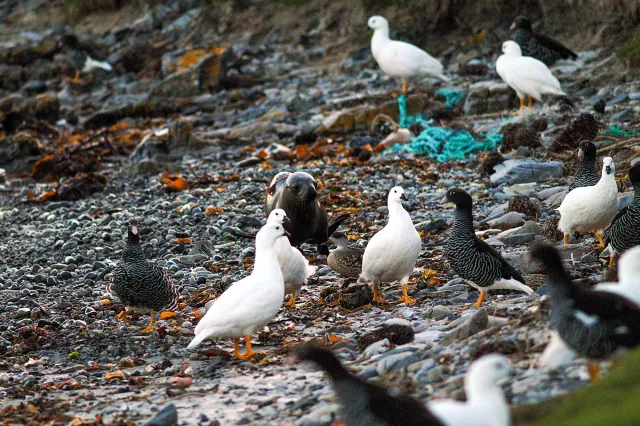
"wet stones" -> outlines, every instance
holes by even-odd
[[[538,182],[543,182],[552,178],[561,178],[564,174],[564,168],[562,163],[558,161],[540,162],[528,159],[518,159],[516,160],[507,160],[499,165],[494,166],[495,173],[490,176],[491,183],[496,186],[505,183],[511,185],[519,183]]]
[[[0,89],[11,91],[16,91],[21,87],[25,80],[26,76],[24,72],[23,67],[15,65],[0,64]]]
[[[25,133],[19,133],[0,140],[0,165],[9,173],[13,173],[21,171],[26,171],[30,170],[32,166],[38,158],[41,152],[37,139]]]
[[[474,83],[470,88],[464,103],[463,110],[466,115],[473,115],[498,112],[508,109],[514,108],[517,106],[515,93],[505,83],[493,81]]]
[[[34,97],[25,97],[16,94],[0,99],[0,122],[7,133],[12,133],[27,120],[39,119],[52,123],[56,121],[59,117],[60,111],[60,102],[56,95],[48,93],[44,93]]]
[[[335,112],[325,118],[322,123],[315,131],[319,133],[326,133],[337,132],[342,133],[368,129],[371,123],[377,115],[384,114],[389,116],[396,120],[398,119],[398,108],[396,100],[392,100],[379,106],[373,106],[367,105],[350,108]],[[426,107],[431,104],[431,98],[427,95],[420,94],[407,97],[407,114],[412,115],[423,114]]]

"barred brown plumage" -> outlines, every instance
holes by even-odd
[[[569,187],[569,191],[579,187],[593,186],[597,184],[600,178],[600,175],[597,170],[596,165],[596,148],[594,144],[588,141],[582,141],[579,145],[578,156],[581,157],[581,163]]]
[[[335,250],[331,251],[327,259],[327,263],[329,267],[343,276],[349,278],[356,278],[360,275],[362,268],[362,258],[364,253],[364,249],[357,247],[349,247],[347,235],[345,233],[335,231],[329,240],[338,247]]]
[[[161,311],[176,311],[179,293],[171,278],[167,273],[146,260],[142,249],[139,243],[139,237],[140,227],[136,220],[132,220],[128,229],[127,245],[122,253],[121,259],[114,271],[111,282],[106,286],[106,292],[117,296],[126,307],[126,311],[119,316],[123,320],[129,310],[151,313],[151,321],[148,328],[143,331],[152,332],[155,313]]]
[[[473,226],[472,209],[472,198],[467,192],[459,188],[448,189],[444,202],[453,202],[456,206],[455,218],[446,247],[447,258],[453,270],[470,285],[480,291],[480,296],[474,306],[481,306],[488,289],[510,289],[523,291],[530,295],[534,292],[525,284],[524,278],[494,249],[475,235]]]

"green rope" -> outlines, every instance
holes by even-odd
[[[464,93],[453,89],[443,88],[435,91],[435,94],[445,97],[445,105],[447,109],[453,108],[457,102],[465,96]]]
[[[602,135],[607,136],[625,136],[623,137],[634,136],[640,134],[640,132],[634,130],[630,131],[626,131],[617,126],[613,125],[610,125],[607,130],[602,131]]]
[[[440,162],[452,160],[464,160],[468,154],[478,151],[487,151],[495,149],[502,141],[503,135],[497,133],[486,135],[482,141],[477,141],[472,134],[466,131],[458,131],[446,128],[431,126],[421,115],[415,116],[407,116],[407,108],[406,97],[402,95],[397,98],[400,112],[399,123],[402,128],[407,128],[416,123],[423,127],[423,131],[417,136],[413,138],[410,144],[402,145],[396,144],[388,150],[393,151],[403,151],[421,155],[426,155]]]

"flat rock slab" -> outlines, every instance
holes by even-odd
[[[494,166],[495,173],[490,176],[491,185],[497,186],[505,183],[511,185],[520,183],[537,182],[543,182],[549,179],[562,177],[564,173],[564,169],[562,163],[557,161],[545,162],[538,162],[527,159],[519,159],[515,160],[508,160],[498,165]]]

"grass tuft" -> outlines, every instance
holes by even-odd
[[[639,424],[640,414],[640,361],[640,349],[624,356],[604,379],[577,392],[551,399],[535,405],[518,407],[513,410],[513,425],[542,426],[554,425],[573,426],[634,426]]]
[[[70,14],[76,17],[85,16],[100,11],[111,11],[116,10],[125,5],[125,0],[64,0],[65,7]]]
[[[634,34],[624,45],[617,53],[617,58],[626,65],[632,67],[636,67],[640,66],[640,28]]]

